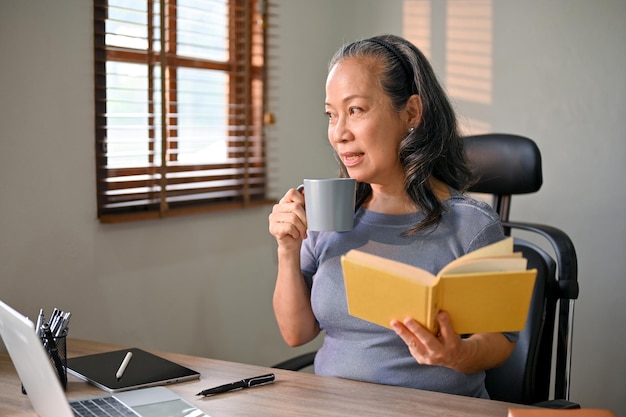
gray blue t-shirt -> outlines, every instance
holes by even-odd
[[[451,261],[464,254],[504,238],[498,216],[489,205],[470,198],[453,190],[451,197],[444,202],[445,210],[437,227],[406,237],[401,234],[424,218],[421,212],[405,215],[392,215],[377,213],[361,208],[356,211],[353,231],[345,232],[308,232],[308,237],[303,243],[301,254],[302,271],[311,288],[311,300],[314,314],[325,334],[322,346],[317,354],[314,367],[316,374],[339,377],[375,383],[415,388],[478,397],[488,398],[484,383],[484,372],[467,375],[445,367],[421,365],[411,356],[405,343],[392,330],[352,317],[348,313],[340,261],[340,256],[351,249],[357,249],[417,266],[434,274]],[[511,339],[517,335],[506,335]]]

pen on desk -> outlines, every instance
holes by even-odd
[[[122,377],[132,357],[132,352],[127,352],[119,368],[116,373],[116,377],[119,381]]]
[[[231,391],[239,389],[248,388],[273,382],[275,380],[275,376],[273,373],[255,377],[243,379],[235,382],[222,385],[212,388],[204,390],[195,395],[203,396],[207,396]]]

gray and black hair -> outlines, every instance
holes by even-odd
[[[424,220],[406,233],[410,234],[439,224],[445,206],[437,199],[429,180],[433,177],[462,192],[466,191],[472,181],[472,175],[465,157],[462,138],[459,133],[456,116],[447,96],[440,84],[429,62],[418,48],[403,38],[393,35],[382,35],[346,44],[334,54],[329,64],[329,70],[340,61],[349,58],[362,58],[372,60],[374,67],[379,73],[381,87],[391,99],[393,109],[398,112],[404,109],[410,97],[414,94],[419,94],[422,104],[422,118],[416,129],[402,140],[399,149],[399,159],[405,171],[405,189],[412,200],[425,214]],[[357,207],[361,206],[371,195],[372,190],[369,184],[359,182],[357,190]],[[346,168],[340,163],[341,176],[348,176]]]

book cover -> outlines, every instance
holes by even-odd
[[[513,252],[513,238],[508,238],[460,257],[449,263],[436,275],[417,267],[352,249],[341,258],[349,312],[353,316],[390,328],[391,319],[402,320],[407,317],[412,317],[433,332],[437,331],[436,314],[443,309],[450,314],[455,331],[459,334],[488,332],[521,331],[525,324],[536,278],[536,269],[527,270],[527,260],[518,253]]]

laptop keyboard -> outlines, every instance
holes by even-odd
[[[69,402],[75,417],[134,417],[138,415],[131,410],[131,409],[112,396],[90,399]]]

